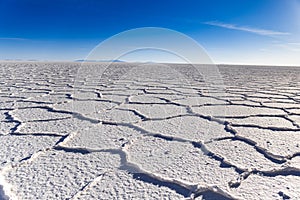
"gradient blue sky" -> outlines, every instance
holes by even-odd
[[[202,45],[214,62],[219,63],[265,64],[288,65],[300,65],[300,0],[190,0],[184,1],[172,0],[159,1],[151,0],[129,0],[125,1],[109,0],[0,0],[0,60],[6,59],[67,60],[73,60],[85,58],[94,47],[104,40],[118,33],[129,29],[143,27],[162,27],[172,29],[186,34]]]

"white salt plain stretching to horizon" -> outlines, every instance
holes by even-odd
[[[218,66],[224,85],[207,84],[201,76],[192,66],[180,64],[160,64],[114,63],[105,69],[105,63],[89,63],[84,66],[79,63],[42,63],[34,62],[20,63],[7,62],[0,65],[0,199],[208,199],[300,199],[300,67],[246,66]]]

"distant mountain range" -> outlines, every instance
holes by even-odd
[[[124,62],[126,61],[118,60],[92,60],[78,59],[79,60],[75,60],[75,62]]]

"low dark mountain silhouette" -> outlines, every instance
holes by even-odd
[[[119,60],[92,60],[78,59],[79,60],[75,60],[75,62],[123,62],[125,61]]]

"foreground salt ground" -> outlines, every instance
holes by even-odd
[[[265,67],[219,66],[223,79],[224,86],[206,83],[196,69],[188,65],[175,65],[114,63],[105,69],[106,64],[52,63],[2,63],[0,69],[0,121],[0,199],[300,199],[300,68],[282,67]]]

